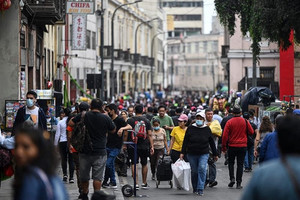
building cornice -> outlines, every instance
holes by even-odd
[[[250,50],[234,49],[230,49],[228,53],[228,58],[231,59],[237,59],[248,58],[252,58],[252,51]],[[278,50],[261,50],[259,57],[262,58],[280,58],[280,54],[279,54]]]

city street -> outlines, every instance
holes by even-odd
[[[167,182],[162,182],[157,190],[155,182],[151,180],[147,182],[150,186],[150,190],[139,190],[137,193],[138,196],[142,195],[147,199],[152,200],[156,200],[160,199],[165,200],[182,200],[183,198],[186,200],[193,199],[197,199],[224,200],[239,200],[242,194],[243,190],[232,189],[228,189],[227,185],[228,183],[228,168],[223,164],[225,159],[221,158],[217,163],[217,177],[218,185],[213,188],[207,188],[204,192],[204,197],[195,196],[191,191],[187,192],[175,189],[171,189]],[[129,198],[124,198],[121,192],[121,187],[126,184],[133,184],[132,178],[128,176],[129,177],[119,177],[118,190],[106,189],[105,191],[111,194],[116,194],[116,200],[133,199],[133,197]],[[13,191],[11,187],[12,179],[3,182],[0,191],[0,200],[9,200],[13,198],[11,194]],[[69,195],[69,200],[75,200],[78,196],[78,192],[76,184],[69,184],[65,184]],[[244,173],[243,178],[243,186],[245,187],[251,177],[251,173]],[[90,192],[93,192],[92,185],[90,185]],[[151,174],[149,172],[148,181],[151,177]],[[128,175],[131,173],[128,169]]]

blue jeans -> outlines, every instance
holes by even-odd
[[[116,183],[115,170],[115,160],[118,155],[119,155],[120,151],[120,149],[116,148],[107,148],[107,159],[106,166],[105,177],[103,182],[106,183],[107,183],[110,178],[110,183],[114,184]]]
[[[195,155],[188,154],[187,156],[191,166],[191,171],[193,191],[196,192],[197,192],[200,190],[204,191],[205,180],[206,182],[207,165],[209,154]]]
[[[252,147],[248,147],[246,153],[244,164],[244,167],[248,169],[252,169],[252,166],[254,158],[254,146],[250,146]]]
[[[215,181],[216,179],[217,172],[215,162],[210,163],[208,164],[209,168],[209,174],[208,179],[209,183],[211,183]]]

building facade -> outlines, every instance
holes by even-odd
[[[24,99],[27,90],[48,89],[48,82],[53,81],[53,77],[55,73],[56,57],[54,52],[55,44],[53,40],[58,26],[60,26],[55,24],[63,24],[65,16],[65,1],[59,0],[50,0],[40,1],[29,0],[25,1],[12,1],[11,7],[3,13],[0,22],[0,57],[2,61],[0,65],[2,72],[0,76],[0,89],[2,92],[0,99],[0,106],[3,111],[5,100],[17,100]],[[48,32],[48,36],[51,37],[51,45],[45,37],[45,32]]]
[[[182,34],[184,36],[198,35],[202,33],[203,31],[203,0],[162,0],[162,5],[165,11],[168,16],[172,16],[174,23],[174,31],[170,31],[169,33],[169,37],[178,37]]]
[[[170,90],[179,91],[189,94],[193,93],[215,91],[218,85],[223,83],[224,79],[224,73],[222,65],[220,60],[221,54],[221,46],[223,45],[224,39],[222,34],[208,34],[206,35],[192,36],[184,38],[177,40],[170,40],[168,47],[168,66],[169,82]]]
[[[230,79],[230,89],[237,91],[248,90],[252,85],[252,61],[251,38],[248,36],[243,36],[240,30],[240,21],[236,21],[236,31],[234,35],[230,38],[230,42],[228,54],[229,63]],[[261,44],[261,52],[259,56],[260,58],[257,64],[257,86],[261,86],[270,88],[275,94],[277,97],[279,94],[279,68],[280,64],[279,59],[279,49],[277,44],[268,42],[269,41],[262,41]]]

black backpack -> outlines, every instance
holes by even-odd
[[[81,116],[81,120],[77,123],[76,124],[72,134],[71,141],[72,146],[74,147],[76,151],[81,152],[82,152],[85,142],[86,143],[87,141],[89,145],[90,143],[90,147],[92,147],[91,142],[90,136],[88,133],[88,131],[84,122],[85,120],[86,112],[82,112]]]

